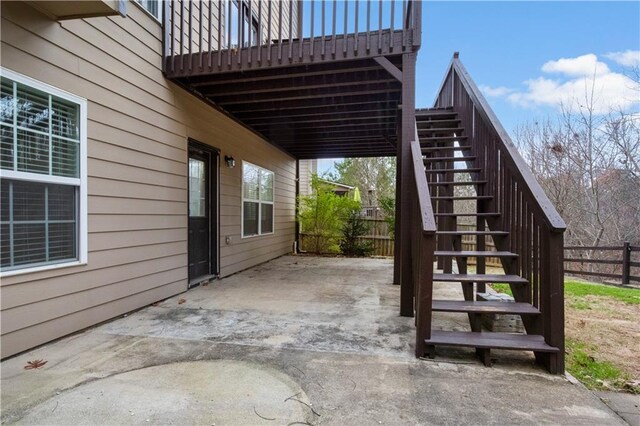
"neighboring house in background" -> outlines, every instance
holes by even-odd
[[[314,174],[317,175],[318,160],[314,159],[310,160],[298,160],[299,168],[299,193],[302,195],[308,195],[312,193],[312,177]]]
[[[299,192],[302,195],[309,195],[313,192],[312,183],[312,179],[313,175],[317,175],[318,160],[315,159],[311,160],[298,160],[298,170]],[[355,188],[355,187],[336,182],[331,181],[324,179],[319,179],[324,183],[332,187],[334,192],[338,195],[343,196],[347,194]]]
[[[332,188],[332,190],[336,195],[341,196],[346,196],[352,191],[356,188],[355,187],[336,182],[321,179],[321,182],[327,185]]]

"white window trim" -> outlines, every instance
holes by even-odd
[[[80,118],[79,160],[80,172],[79,179],[5,170],[0,171],[3,178],[25,180],[50,183],[72,184],[77,186],[79,181],[78,244],[78,259],[71,261],[4,271],[0,271],[0,277],[6,277],[75,266],[86,265],[88,260],[88,225],[87,192],[88,181],[87,174],[87,99],[78,96],[3,67],[0,67],[0,75],[63,99],[80,105]]]
[[[159,0],[158,9],[158,16],[156,16],[144,7],[139,0],[134,0],[133,3],[134,3],[143,11],[149,16],[151,17],[160,24],[162,24],[163,18],[164,3],[163,0]],[[174,0],[170,0],[168,1],[172,1]]]
[[[253,238],[262,236],[273,235],[275,231],[275,172],[247,161],[242,161],[241,194],[241,239]],[[244,185],[244,168],[245,164],[270,173],[273,175],[273,186],[272,190],[273,194],[273,201],[265,201],[245,198]],[[245,201],[250,202],[258,202],[258,233],[251,235],[244,235],[244,205]],[[272,223],[272,231],[267,233],[261,233],[261,204],[269,204],[273,206]],[[260,197],[260,182],[258,182],[258,197]]]

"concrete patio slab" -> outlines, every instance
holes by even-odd
[[[254,425],[305,423],[314,425],[429,424],[626,424],[593,394],[561,377],[553,376],[536,367],[529,353],[496,353],[495,368],[485,368],[466,350],[441,351],[435,360],[417,360],[413,355],[414,336],[413,319],[399,317],[399,288],[392,285],[392,262],[386,259],[352,259],[287,256],[166,300],[124,317],[2,362],[2,424],[222,424]],[[466,321],[463,315],[436,315],[436,326],[466,328]],[[48,363],[36,370],[22,369],[28,360],[44,359]],[[455,298],[457,289],[448,284],[439,284],[436,291]]]

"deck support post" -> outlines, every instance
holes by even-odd
[[[395,203],[399,203],[399,228],[396,228],[396,234],[399,239],[399,246],[400,292],[400,316],[414,317],[414,294],[412,270],[412,256],[419,254],[411,252],[411,210],[412,203],[410,197],[411,191],[409,186],[414,185],[411,156],[411,142],[415,137],[415,72],[417,52],[403,53],[402,66],[403,79],[402,86],[401,115],[401,133],[397,147],[397,155],[399,166],[396,175],[399,182]]]
[[[400,195],[401,191],[399,170],[401,169],[400,164],[400,156],[396,155],[396,184],[395,193],[396,191],[395,200],[395,212],[394,235],[394,262],[393,285],[401,285],[400,276],[400,271],[401,267],[400,258],[400,214]],[[401,141],[401,131],[398,127],[397,136],[397,140]],[[400,123],[400,116],[396,122]]]

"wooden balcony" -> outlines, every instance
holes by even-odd
[[[396,156],[403,82],[413,87],[414,81],[403,76],[403,55],[415,53],[420,45],[421,23],[421,3],[414,0],[384,2],[360,1],[339,2],[306,1],[261,2],[232,0],[203,2],[168,2],[165,7],[165,42],[164,71],[168,77],[217,106],[299,159],[364,156]]]

